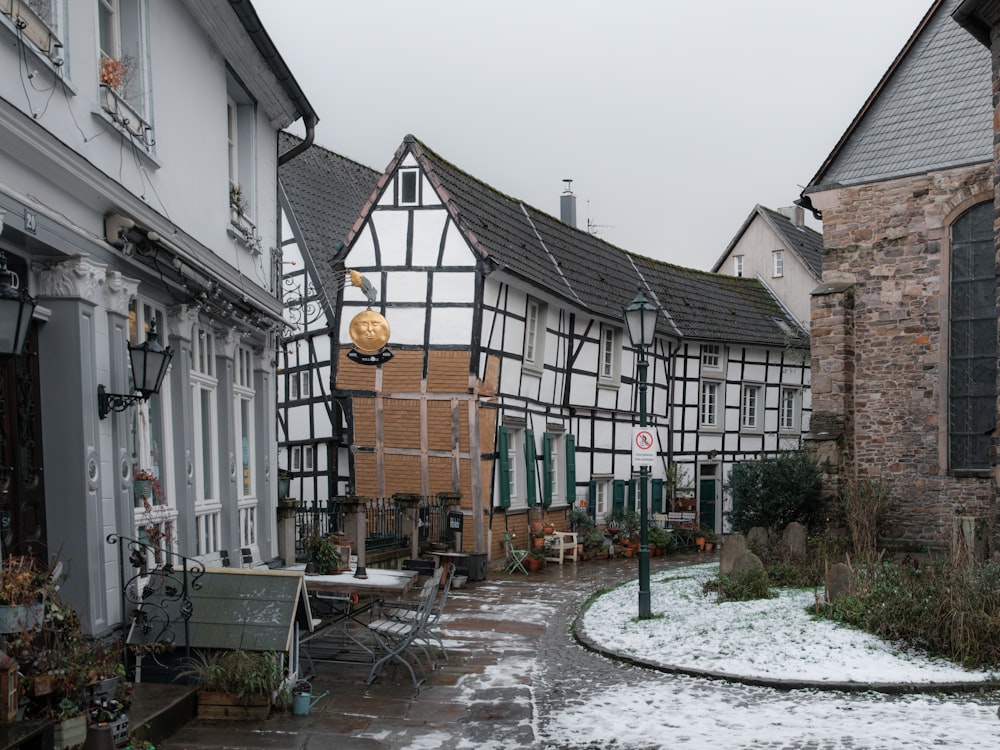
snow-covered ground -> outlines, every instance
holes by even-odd
[[[652,619],[638,621],[638,584],[635,580],[599,597],[584,615],[583,628],[588,638],[611,651],[654,664],[767,679],[815,682],[902,683],[930,684],[980,682],[999,678],[996,674],[980,670],[970,671],[943,659],[930,659],[920,652],[895,647],[878,638],[829,620],[816,621],[805,610],[816,603],[816,592],[783,590],[778,598],[745,602],[715,603],[715,594],[703,594],[703,584],[719,572],[716,563],[682,568],[651,576],[650,586]]]

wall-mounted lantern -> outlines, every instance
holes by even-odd
[[[163,348],[159,343],[154,320],[150,321],[146,341],[140,345],[129,345],[129,353],[133,387],[139,393],[128,395],[107,393],[103,384],[98,386],[98,417],[103,420],[111,411],[120,412],[142,400],[147,400],[151,395],[159,393],[162,382],[173,353],[170,347]]]
[[[6,254],[0,251],[0,356],[20,355],[23,350],[29,327],[36,304],[36,299],[30,296],[25,289],[20,288],[18,275],[7,268]]]

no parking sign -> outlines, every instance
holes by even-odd
[[[632,446],[632,466],[653,466],[657,451],[657,441],[656,436],[652,429],[648,427],[633,427]]]

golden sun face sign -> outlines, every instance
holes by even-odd
[[[358,313],[352,320],[349,326],[349,334],[355,347],[354,351],[348,353],[349,358],[358,363],[374,365],[386,361],[392,357],[392,353],[384,348],[388,341],[390,332],[388,321],[380,314],[369,309]]]

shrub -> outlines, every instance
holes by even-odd
[[[947,562],[934,562],[920,566],[909,564],[881,563],[870,573],[868,592],[840,600],[828,606],[828,616],[854,625],[887,640],[902,642],[954,660],[967,668],[983,667],[994,668],[1000,665],[1000,564],[992,562],[969,568],[957,567]]]
[[[775,597],[769,587],[769,580],[767,572],[763,569],[754,567],[743,571],[735,576],[722,575],[705,583],[704,588],[705,592],[715,591],[718,602],[729,601],[744,601],[771,598]]]
[[[777,456],[739,463],[730,472],[728,486],[733,499],[733,509],[728,515],[734,531],[744,533],[756,526],[777,530],[796,520],[810,527],[819,508],[818,502],[821,485],[819,469],[804,451],[790,451]]]

